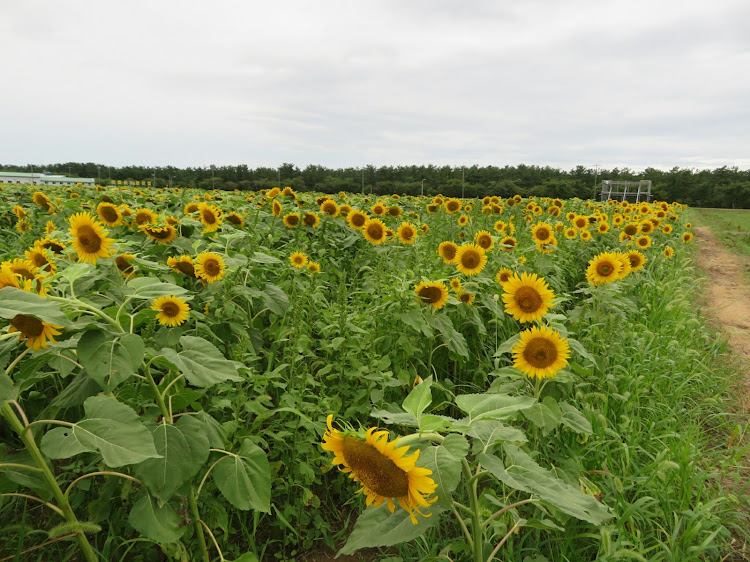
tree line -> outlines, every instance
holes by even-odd
[[[675,167],[667,171],[649,168],[639,172],[626,168],[589,168],[580,165],[570,170],[537,165],[456,167],[435,165],[331,168],[318,165],[309,165],[302,169],[290,163],[284,163],[278,168],[263,167],[251,168],[246,165],[237,165],[179,168],[171,166],[151,168],[140,166],[113,167],[100,164],[67,162],[41,165],[0,165],[0,171],[46,172],[76,177],[92,177],[104,186],[113,181],[150,181],[157,187],[173,186],[205,189],[242,190],[256,190],[278,186],[290,186],[297,191],[317,191],[327,193],[343,191],[382,194],[394,193],[416,195],[433,195],[439,193],[454,197],[482,197],[486,195],[512,196],[517,193],[523,196],[543,196],[563,198],[598,198],[601,190],[601,180],[651,180],[653,199],[678,202],[698,207],[750,208],[750,171],[726,166],[712,170],[697,170]]]

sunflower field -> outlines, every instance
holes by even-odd
[[[725,348],[697,311],[698,280],[692,266],[691,228],[681,204],[486,197],[480,200],[389,195],[296,193],[289,187],[252,193],[120,187],[44,188],[20,185],[1,187],[0,218],[0,560],[160,560],[191,561],[322,560],[337,553],[351,560],[555,561],[560,560],[706,560],[724,557],[747,535],[742,506],[748,497],[738,472],[745,432],[730,413],[730,370],[717,359]]]

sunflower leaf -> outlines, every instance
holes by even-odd
[[[436,505],[440,505],[447,509],[451,507],[453,501],[452,494],[460,481],[461,475],[461,461],[469,451],[469,445],[465,438],[459,435],[448,435],[441,445],[429,447],[420,454],[420,465],[433,471],[430,477],[438,485],[434,493],[437,498]]]
[[[216,464],[212,474],[215,482],[224,497],[235,507],[242,510],[254,509],[270,514],[271,472],[266,454],[263,450],[248,439],[244,439],[238,455],[227,455]]]
[[[12,395],[13,387],[13,380],[9,376],[4,373],[0,372],[0,404],[13,399]]]
[[[128,519],[129,524],[144,536],[161,544],[174,542],[178,540],[187,528],[184,524],[184,519],[177,514],[169,504],[158,506],[150,496],[146,494],[132,506]]]
[[[187,289],[171,283],[165,283],[154,277],[137,277],[127,282],[128,293],[131,298],[150,299],[157,298],[163,296],[178,296],[188,293]]]
[[[289,299],[282,289],[275,285],[269,283],[263,292],[264,302],[265,306],[272,312],[280,316],[283,316],[289,307]]]
[[[480,419],[503,419],[511,417],[520,411],[530,408],[537,402],[533,397],[521,396],[512,396],[505,394],[468,394],[456,397],[456,403],[461,410],[469,415],[468,424]]]
[[[405,411],[412,414],[417,420],[419,420],[423,412],[432,402],[431,390],[432,380],[432,375],[415,387],[413,389],[405,399],[402,405]]]
[[[91,378],[95,380],[105,392],[111,393],[113,389],[136,373],[144,357],[145,347],[142,338],[135,334],[116,335],[99,330],[90,330],[83,334],[78,343],[77,354],[80,362],[84,367]]]
[[[29,292],[13,287],[5,287],[0,290],[0,317],[7,319],[12,319],[19,314],[28,316],[32,316],[42,321],[59,326],[69,326],[70,323],[68,319],[56,303],[47,300],[34,293]]]
[[[562,411],[562,415],[561,420],[564,425],[576,432],[583,435],[592,435],[593,431],[592,426],[588,419],[577,409],[573,406],[562,401],[559,405]]]
[[[192,336],[181,336],[180,341],[182,351],[178,352],[170,348],[163,348],[160,353],[180,370],[190,384],[201,387],[207,387],[228,380],[238,382],[243,380],[237,370],[241,364],[225,359],[221,352],[212,344],[203,338]]]

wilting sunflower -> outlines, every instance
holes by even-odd
[[[531,230],[532,236],[535,242],[546,244],[553,238],[553,230],[552,226],[547,223],[539,221]]]
[[[447,264],[454,263],[458,247],[454,242],[448,241],[444,241],[439,245],[438,250],[438,254],[443,260]]]
[[[460,246],[456,252],[455,263],[458,270],[463,274],[468,276],[475,275],[481,272],[486,265],[488,259],[483,249],[478,245],[471,243],[467,243]]]
[[[652,243],[652,241],[650,237],[645,235],[643,236],[639,236],[635,241],[636,246],[640,249],[645,249],[650,247]]]
[[[689,232],[685,232],[682,236],[682,242],[684,243],[688,243],[692,241],[694,237],[694,235],[693,234]]]
[[[453,291],[457,293],[459,293],[462,289],[462,284],[459,278],[455,277],[450,280],[450,285]]]
[[[455,213],[461,210],[462,206],[461,202],[457,199],[451,198],[445,202],[444,206],[446,213],[451,214]]]
[[[441,309],[447,302],[449,294],[448,289],[442,281],[429,281],[431,282],[421,281],[415,288],[415,292],[422,303],[430,305],[436,310]]]
[[[646,258],[642,253],[637,250],[632,250],[626,253],[626,255],[629,259],[632,271],[637,271],[643,268],[646,262]]]
[[[567,360],[570,355],[569,342],[554,330],[545,326],[535,326],[520,333],[519,339],[511,350],[514,356],[514,366],[529,377],[541,379],[554,377],[559,371],[567,365]]]
[[[56,264],[51,252],[45,248],[32,246],[29,250],[25,251],[25,258],[33,263],[38,269],[40,271],[48,275],[53,274],[56,270]]]
[[[136,271],[133,265],[127,260],[131,260],[136,257],[132,254],[121,254],[115,257],[115,264],[117,268],[125,277],[129,279],[135,277]]]
[[[163,296],[158,298],[153,301],[151,308],[153,310],[159,311],[156,318],[161,325],[172,327],[183,324],[188,319],[190,307],[183,299],[173,295],[174,296]]]
[[[301,220],[301,215],[296,212],[291,212],[293,213],[288,213],[284,216],[282,220],[284,224],[287,228],[293,228],[299,224]]]
[[[78,253],[78,262],[88,262],[95,266],[97,257],[110,257],[114,251],[109,247],[113,244],[113,239],[105,237],[108,231],[104,229],[102,225],[96,221],[90,213],[86,212],[82,212],[72,215],[69,220],[71,227],[69,231],[73,238],[72,243],[73,248]]]
[[[536,274],[531,274],[524,272],[519,276],[515,274],[502,285],[504,292],[502,296],[505,307],[505,312],[512,315],[518,322],[531,322],[540,320],[548,311],[555,296],[553,291],[549,287],[547,282]]]
[[[339,212],[339,208],[335,201],[330,199],[326,199],[320,206],[320,211],[327,215],[334,217],[338,216]]]
[[[379,219],[375,218],[372,218],[367,220],[362,231],[366,239],[374,245],[379,245],[385,241],[387,236],[385,224]]]
[[[167,263],[175,272],[184,274],[189,277],[196,277],[193,259],[188,255],[183,255],[176,258],[172,257],[168,258]]]
[[[590,260],[586,273],[587,280],[593,285],[598,286],[611,283],[619,279],[622,269],[622,264],[614,252],[602,252]]]
[[[147,208],[138,208],[135,213],[134,218],[136,225],[148,224],[156,222],[157,216],[154,212]]]
[[[509,236],[505,236],[500,242],[503,251],[513,251],[517,244],[516,238]]]
[[[300,252],[293,252],[289,258],[291,265],[296,268],[302,268],[306,266],[308,262],[308,257],[304,253]]]
[[[311,274],[319,274],[321,270],[321,267],[319,263],[311,260],[309,261],[308,261],[306,269]]]
[[[475,241],[483,250],[487,251],[491,250],[494,246],[494,241],[492,237],[491,233],[485,230],[480,230],[475,235]]]
[[[243,227],[245,223],[245,219],[239,213],[235,212],[230,212],[225,217],[228,222],[233,225],[237,227]]]
[[[121,212],[117,206],[108,202],[100,202],[97,207],[97,214],[100,220],[106,225],[112,227],[120,225],[123,221]]]
[[[34,351],[38,351],[41,348],[47,348],[47,342],[56,343],[54,336],[61,334],[57,329],[62,329],[62,327],[42,321],[33,316],[19,314],[9,321],[11,325],[8,333],[19,332],[19,342],[26,338],[26,346],[30,348]]]
[[[200,217],[200,221],[203,223],[204,227],[203,233],[208,233],[217,231],[220,227],[222,223],[222,211],[215,205],[210,205],[206,203],[201,203],[199,207]]]
[[[170,225],[159,226],[155,226],[151,224],[144,224],[139,226],[139,229],[147,235],[151,239],[157,242],[157,243],[166,244],[173,241],[177,236],[177,231],[174,226]]]
[[[399,227],[396,233],[398,237],[400,242],[404,244],[414,244],[416,240],[417,236],[416,227],[412,224],[407,222],[403,222]]]
[[[367,430],[364,437],[348,426],[341,431],[333,428],[332,423],[333,415],[328,415],[327,420],[328,427],[321,445],[323,449],[335,453],[331,463],[363,487],[359,490],[365,494],[367,506],[379,507],[385,500],[391,513],[395,511],[394,498],[404,510],[408,512],[412,523],[419,523],[416,515],[431,516],[420,512],[420,507],[428,508],[437,498],[428,499],[438,486],[429,476],[433,472],[426,468],[415,466],[419,456],[419,449],[407,457],[408,446],[397,447],[398,439],[388,442],[388,431],[379,431],[374,427]]]
[[[667,258],[669,258],[673,257],[674,253],[674,249],[670,246],[666,246],[663,251],[663,255]]]
[[[32,197],[35,204],[42,208],[44,211],[51,212],[53,208],[47,195],[42,192],[35,192]]]
[[[475,294],[462,291],[458,293],[457,297],[459,301],[463,303],[468,305],[472,305],[474,302],[475,298]]]
[[[320,218],[317,213],[311,212],[305,212],[302,221],[305,226],[309,226],[315,228],[319,226],[320,222]]]
[[[221,280],[225,274],[226,266],[221,256],[215,253],[209,252],[203,252],[196,257],[194,268],[196,277],[208,283],[212,283]]]

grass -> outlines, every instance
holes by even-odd
[[[727,248],[737,253],[750,257],[750,210],[734,209],[717,209],[697,208],[690,210],[690,216],[695,224],[699,226],[708,226]]]

